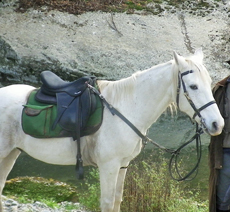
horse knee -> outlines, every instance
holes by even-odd
[[[112,199],[107,198],[103,198],[101,201],[101,212],[114,212],[113,207],[114,209],[114,201],[110,200]]]
[[[123,191],[122,193],[120,192],[116,192],[115,198],[115,202],[121,204],[122,200],[123,201],[122,197]]]

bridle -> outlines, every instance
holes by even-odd
[[[191,180],[195,178],[198,172],[197,171],[201,158],[202,153],[201,140],[200,135],[203,134],[203,130],[207,131],[207,128],[204,120],[200,112],[206,108],[213,104],[216,104],[216,101],[214,100],[207,103],[201,107],[197,109],[197,108],[191,98],[190,98],[185,85],[183,78],[186,75],[194,72],[193,70],[189,70],[182,73],[178,72],[178,82],[177,91],[176,102],[179,109],[179,100],[180,96],[181,84],[182,84],[184,95],[192,108],[193,108],[194,112],[194,114],[192,118],[192,121],[196,123],[196,132],[194,136],[188,141],[180,146],[178,149],[173,152],[169,163],[169,170],[171,177],[175,180],[180,181],[187,180]],[[178,163],[179,165],[178,159],[179,161],[179,154],[182,149],[192,142],[193,142],[194,139],[196,142],[196,148],[197,160],[196,164],[191,171],[184,176],[182,176],[179,170]],[[194,120],[197,115],[200,119],[201,126]],[[196,170],[196,174],[191,178],[188,178],[195,172]],[[174,176],[172,170],[174,167]],[[174,177],[175,173],[178,177]]]
[[[178,79],[177,94],[176,101],[178,109],[179,107],[179,100],[180,96],[181,84],[182,84],[184,95],[192,108],[193,108],[194,112],[194,114],[191,120],[195,122],[195,117],[197,116],[199,117],[201,121],[200,120],[201,125],[204,130],[207,130],[207,128],[205,124],[205,122],[200,112],[206,108],[213,104],[216,104],[216,102],[217,101],[213,100],[207,103],[201,107],[197,109],[197,108],[191,98],[190,98],[185,85],[183,78],[184,76],[194,72],[193,70],[189,70],[182,73],[179,72],[178,75]]]

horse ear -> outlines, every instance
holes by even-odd
[[[174,51],[173,52],[174,59],[177,65],[178,66],[182,68],[186,66],[187,62],[186,64],[185,58],[179,55]]]
[[[195,50],[194,56],[195,56],[201,61],[199,62],[203,62],[204,55],[203,54],[202,48],[199,48]]]

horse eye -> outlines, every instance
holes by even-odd
[[[199,88],[195,85],[191,85],[190,88],[193,90],[197,90]]]

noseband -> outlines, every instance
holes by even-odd
[[[184,72],[180,74],[179,72],[178,77],[178,82],[177,93],[176,102],[179,109],[179,98],[181,86],[181,83],[183,88],[184,94],[190,105],[193,109],[195,113],[194,114],[192,118],[192,120],[196,121],[195,120],[196,115],[197,116],[199,117],[201,121],[201,124],[205,130],[206,128],[207,130],[204,119],[203,118],[200,113],[203,110],[209,106],[216,103],[214,100],[209,102],[201,107],[197,109],[191,98],[190,98],[188,93],[184,82],[183,77],[184,76],[186,75],[194,72],[193,70],[189,70],[185,72]]]

